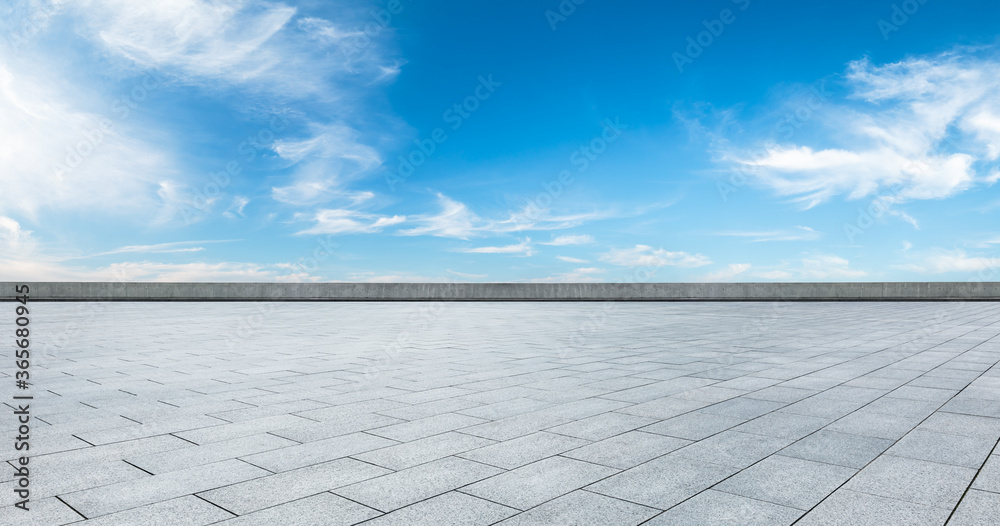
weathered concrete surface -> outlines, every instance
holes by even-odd
[[[1000,301],[1000,282],[971,282],[779,283],[577,283],[555,284],[493,283],[398,283],[384,284],[362,283],[232,283],[42,282],[28,283],[33,301],[396,301],[693,301],[953,301]],[[0,297],[6,300],[13,298],[16,282],[0,282]]]

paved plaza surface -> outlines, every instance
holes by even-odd
[[[592,303],[36,303],[32,305],[31,512],[15,509],[13,467],[0,475],[0,524],[187,525],[598,525],[1000,525],[1000,303]],[[13,415],[9,408],[1,417],[4,459],[14,459]],[[13,389],[12,357],[0,366],[8,406]]]

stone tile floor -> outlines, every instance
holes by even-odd
[[[34,345],[31,512],[14,509],[13,468],[0,474],[0,524],[177,525],[607,525],[975,525],[1000,524],[1000,303],[36,303],[31,307]],[[11,413],[3,414],[6,459],[14,457]],[[9,360],[1,366],[6,401],[13,390]]]

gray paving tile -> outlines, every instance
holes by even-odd
[[[157,474],[185,469],[194,466],[207,464],[285,447],[297,444],[293,441],[265,433],[212,443],[200,446],[194,446],[141,456],[127,457],[126,461],[150,473]]]
[[[82,490],[61,496],[65,502],[86,517],[91,518],[128,509],[155,503],[244,481],[269,474],[267,471],[237,460],[227,460],[221,462],[170,472],[133,481],[129,481]]]
[[[332,438],[299,444],[295,444],[278,449],[272,449],[265,452],[239,456],[242,460],[275,473],[287,471],[318,464],[398,444],[398,442],[366,433],[353,433]]]
[[[924,430],[968,436],[987,438],[994,437],[1000,437],[1000,418],[985,417],[944,412],[940,411],[933,414],[920,424],[920,428]]]
[[[509,470],[589,444],[586,440],[545,432],[539,432],[510,440],[497,443],[462,453],[460,457]]]
[[[775,412],[757,418],[733,428],[734,431],[794,440],[802,438],[822,428],[830,422],[829,418],[824,418],[780,412]]]
[[[713,489],[803,510],[809,510],[834,491],[856,473],[856,469],[788,457],[780,455],[773,455],[748,468],[716,485]]]
[[[301,419],[299,424],[283,427],[269,431],[272,434],[302,443],[317,441],[360,432],[370,431],[388,426],[407,423],[400,419],[372,413],[349,415],[340,418],[317,422]]]
[[[942,408],[943,411],[971,415],[995,418],[1000,418],[1000,404],[993,400],[980,399],[976,398],[965,398],[958,396],[945,404]]]
[[[617,412],[654,419],[666,419],[670,418],[712,405],[712,402],[703,400],[697,400],[672,396],[665,396],[667,397],[657,398],[623,408]]]
[[[925,418],[932,414],[940,407],[941,403],[897,398],[886,396],[867,405],[865,409],[871,412],[921,418]]]
[[[881,454],[893,444],[892,440],[850,434],[824,430],[820,430],[812,435],[808,436],[781,450],[781,454],[787,456],[859,469],[863,467]]]
[[[422,419],[371,429],[369,433],[402,442],[414,440],[483,423],[484,419],[452,413],[448,413]]]
[[[994,526],[1000,523],[1000,494],[972,489],[964,496],[947,525],[952,526]]]
[[[456,432],[447,432],[441,434],[353,455],[357,459],[397,471],[435,460],[488,446],[497,442]]]
[[[50,497],[41,499],[32,499],[28,504],[29,509],[27,512],[20,508],[10,505],[0,508],[0,524],[13,525],[33,525],[46,526],[71,523],[84,520],[81,516],[55,497]],[[13,492],[9,489],[4,487],[4,491]]]
[[[78,526],[157,526],[167,524],[174,526],[200,526],[211,524],[230,518],[234,515],[193,495],[186,496],[129,509],[79,522]],[[55,522],[51,522],[47,524],[61,524]]]
[[[680,449],[673,454],[681,457],[708,460],[713,463],[734,467],[742,469],[774,453],[793,442],[787,439],[757,435],[735,431],[726,431]]]
[[[955,506],[965,489],[972,480],[977,470],[920,460],[891,456],[887,454],[879,457],[853,477],[844,487],[850,490],[949,509]]]
[[[840,489],[800,519],[796,526],[879,526],[896,525],[919,526],[940,526],[946,521],[949,515],[948,509],[929,506],[873,495]]]
[[[244,515],[251,512],[274,506],[386,474],[389,470],[348,458],[286,472],[261,477],[207,491],[198,490],[199,496],[217,505],[238,515]]]
[[[616,412],[608,412],[550,428],[546,431],[592,441],[600,440],[656,423],[656,419],[637,416]]]
[[[625,526],[633,526],[641,523],[661,512],[656,509],[631,503],[583,490],[578,490],[542,504],[507,520],[500,522],[499,526],[604,526],[608,525]]]
[[[996,493],[1000,493],[1000,454],[991,455],[981,468],[972,486],[973,488]]]
[[[984,462],[996,443],[994,439],[970,437],[926,431],[918,428],[901,439],[886,451],[886,455],[892,455],[978,469]]]
[[[821,391],[814,389],[806,389],[791,387],[784,385],[777,385],[747,394],[745,397],[776,402],[789,403],[793,403],[813,395]]]
[[[897,440],[907,434],[921,422],[921,417],[905,416],[873,412],[863,408],[836,421],[825,427],[826,430],[857,435],[868,436],[885,439]]]
[[[627,469],[671,452],[692,443],[691,441],[642,431],[632,431],[565,452],[563,456],[619,469]]]
[[[520,510],[525,510],[552,499],[617,473],[618,470],[572,459],[561,457],[551,457],[462,488],[462,492],[476,496]]]
[[[789,405],[779,410],[782,412],[813,417],[831,419],[836,419],[847,415],[859,409],[869,402],[868,401],[826,397],[822,394],[811,397]]]
[[[449,457],[335,489],[335,493],[383,512],[388,512],[428,498],[448,492],[502,472],[498,468],[455,457]]]
[[[688,458],[678,457],[674,452],[618,474],[587,487],[587,490],[662,510],[666,510],[708,488],[737,472],[737,468],[729,467]]]
[[[518,512],[517,510],[456,491],[452,491],[396,510],[366,523],[365,526],[483,526],[493,524]]]
[[[327,492],[314,495],[257,511],[217,523],[221,526],[269,526],[279,524],[286,526],[350,526],[381,515],[378,511]]]
[[[780,526],[792,524],[803,512],[799,510],[740,496],[712,490],[701,493],[645,523],[651,526],[664,525],[687,526],[727,526],[736,524],[748,526]]]
[[[699,411],[694,411],[642,428],[643,431],[666,435],[689,440],[700,440],[734,427],[744,422],[746,419],[725,416]]]
[[[741,397],[712,405],[702,409],[703,412],[736,418],[751,419],[755,418],[779,409],[785,407],[785,403]]]

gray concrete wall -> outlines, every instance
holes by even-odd
[[[11,300],[15,295],[15,285],[29,284],[31,301],[379,301],[607,301],[906,301],[944,301],[955,300],[978,301],[1000,301],[1000,282],[854,283],[633,283],[535,284],[509,283],[418,284],[412,283],[374,284],[366,283],[193,283],[95,282],[0,282],[0,299]]]

